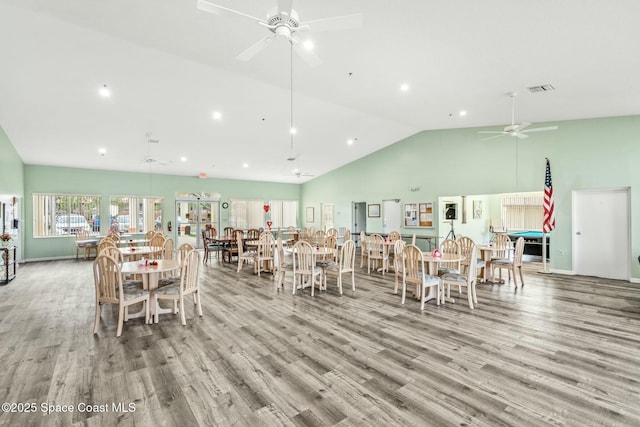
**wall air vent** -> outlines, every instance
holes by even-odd
[[[555,89],[552,85],[548,84],[544,85],[541,85],[529,87],[530,92],[534,93],[545,92],[554,91]]]

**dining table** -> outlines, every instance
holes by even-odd
[[[512,255],[511,253],[516,249],[511,245],[508,247],[498,247],[492,244],[487,244],[483,245],[476,245],[479,252],[480,258],[485,261],[485,264],[482,281],[485,282],[489,282],[493,283],[496,282],[493,276],[493,270],[490,266],[491,258],[495,256],[499,252],[506,252],[509,259]],[[501,280],[496,283],[504,283],[504,280]]]
[[[159,254],[164,250],[160,247],[142,246],[128,246],[117,248],[123,254],[123,258],[130,259],[139,259],[146,256],[154,257]]]
[[[178,260],[170,259],[161,259],[156,261],[143,260],[123,262],[121,269],[121,273],[125,274],[140,275],[142,278],[143,289],[148,290],[152,293],[158,286],[159,280],[162,273],[172,272],[180,269],[180,264]],[[140,317],[144,316],[144,310],[137,313],[127,313],[127,319],[132,318]],[[159,308],[157,312],[160,314],[173,312],[171,308],[165,309]],[[151,315],[156,312],[155,304],[150,303]]]
[[[438,276],[438,267],[440,263],[447,262],[460,262],[464,260],[464,256],[461,254],[446,253],[442,253],[438,256],[433,255],[433,251],[423,251],[423,257],[424,261],[428,263],[428,274]],[[428,301],[437,298],[437,295],[433,295],[433,287],[429,287],[427,296],[426,301]],[[449,298],[445,301],[453,303],[456,301],[452,298]],[[417,292],[419,298],[419,292]]]

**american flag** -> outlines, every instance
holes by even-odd
[[[554,211],[555,209],[553,195],[553,190],[551,173],[549,160],[547,157],[546,161],[546,165],[545,186],[544,190],[543,211],[543,225],[542,229],[544,233],[552,231],[555,227],[555,215]]]

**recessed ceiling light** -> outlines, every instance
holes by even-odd
[[[405,83],[403,84],[401,84],[400,89],[403,92],[407,92],[409,89],[409,85]]]
[[[103,97],[109,97],[111,96],[111,92],[107,85],[106,84],[104,85],[99,90],[99,94]]]
[[[243,163],[243,168],[248,168],[249,166],[249,164],[247,163]]]
[[[181,162],[185,162],[187,161],[187,157],[183,156],[181,158],[180,156],[180,160]]]
[[[460,112],[459,110],[459,115],[461,116],[465,116],[467,115],[467,111],[463,110],[461,110]]]
[[[354,140],[352,139],[348,139],[347,142],[348,145],[352,145],[354,144]]]
[[[305,40],[307,41],[304,41],[303,46],[307,51],[311,51],[314,49],[314,45],[313,41],[309,40]]]
[[[214,111],[212,115],[214,120],[220,120],[222,118],[222,114],[220,112],[216,111]]]
[[[106,153],[106,149],[104,148],[99,148],[99,150],[98,151],[101,156],[104,156]]]
[[[294,135],[297,133],[297,129],[294,127],[293,126],[290,130],[290,132],[293,136]]]

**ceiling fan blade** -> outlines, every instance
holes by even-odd
[[[499,134],[503,135],[508,134],[508,132],[502,131],[478,131],[478,133],[485,134]]]
[[[321,64],[322,60],[314,53],[308,50],[300,43],[299,43],[297,38],[292,37],[293,48],[297,55],[303,59],[310,67],[315,67]]]
[[[509,134],[503,132],[499,132],[499,134],[497,135],[492,136],[481,139],[481,141],[485,141],[497,138],[502,137]],[[483,132],[486,133],[496,133],[494,132]]]
[[[524,133],[518,132],[514,132],[512,135],[519,139],[523,139],[528,138],[528,137],[529,136]]]
[[[293,0],[278,0],[278,11],[279,13],[283,13],[290,17],[291,15],[292,6]]]
[[[258,22],[266,24],[266,21],[262,19],[222,6],[206,1],[202,0],[198,0],[197,8],[203,11],[216,14],[225,13],[229,13],[238,15],[249,18]]]
[[[546,131],[557,130],[558,128],[558,126],[549,126],[547,127],[541,127],[524,130],[523,132],[529,132]]]
[[[531,123],[527,122],[523,122],[515,126],[514,130],[518,131],[519,132],[531,125]]]
[[[237,60],[248,61],[265,48],[272,43],[275,37],[276,36],[272,35],[264,38],[260,40],[239,54],[237,56]]]
[[[347,15],[308,21],[301,23],[300,26],[308,26],[308,31],[313,32],[333,31],[340,30],[345,30],[361,28],[363,25],[363,13],[356,13],[358,14]]]

